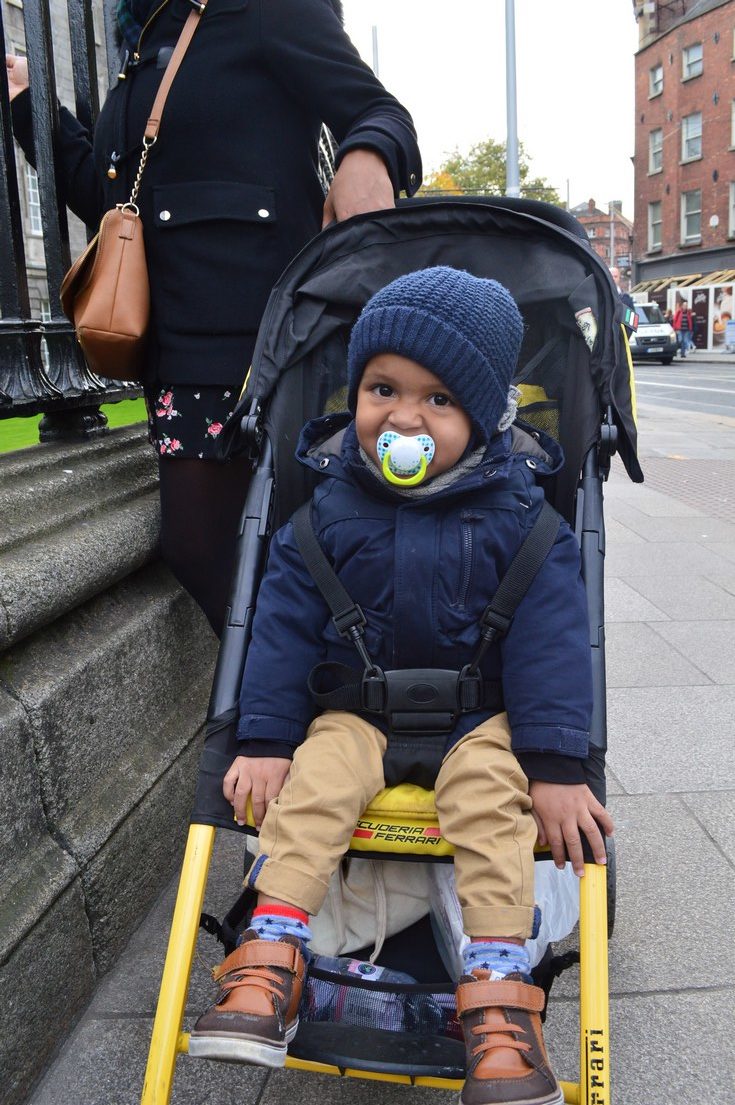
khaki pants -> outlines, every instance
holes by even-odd
[[[460,740],[445,757],[435,784],[436,807],[443,836],[455,846],[455,873],[465,932],[470,936],[501,936],[529,938],[532,930],[534,907],[534,871],[533,850],[537,835],[526,778],[510,748],[510,732],[505,712],[488,720]],[[348,847],[356,822],[375,795],[384,787],[383,760],[387,740],[381,731],[355,715],[332,710],[315,719],[303,744],[296,751],[289,776],[278,798],[269,807],[261,829],[252,885],[261,893],[287,901],[313,915],[321,909],[331,877]]]

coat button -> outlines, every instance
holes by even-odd
[[[411,173],[409,179],[411,185],[415,185],[416,181],[416,175],[415,173]]]
[[[167,210],[162,210],[159,214],[160,219],[165,222],[171,219],[171,212]]]
[[[270,215],[270,211],[264,208],[258,209],[258,216],[264,219],[268,218]]]
[[[525,462],[528,467],[533,470],[537,469],[537,464],[532,459],[528,458],[527,458]]]
[[[319,462],[319,469],[325,469],[329,464],[329,457],[322,457]]]

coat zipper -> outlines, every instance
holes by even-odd
[[[164,0],[154,11],[149,17],[141,30],[133,56],[133,60],[137,63],[140,59],[140,52],[142,40],[145,33],[148,28],[158,15],[169,2],[169,0]]]
[[[465,518],[461,520],[462,550],[462,574],[458,604],[460,608],[464,608],[467,601],[471,579],[473,552],[473,536],[472,523],[470,519]]]

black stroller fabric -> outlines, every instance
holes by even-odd
[[[312,241],[286,270],[271,294],[260,329],[247,386],[224,435],[223,450],[230,456],[251,447],[239,429],[257,409],[262,439],[243,524],[229,616],[222,640],[192,821],[237,829],[221,790],[222,777],[236,754],[235,734],[239,690],[259,581],[264,566],[268,533],[284,523],[313,490],[313,476],[293,459],[299,433],[306,420],[345,408],[346,351],[351,326],[370,295],[399,275],[437,264],[451,265],[504,283],[517,300],[526,326],[516,379],[535,398],[519,412],[524,420],[553,434],[565,450],[564,470],[543,484],[548,501],[574,526],[575,496],[584,459],[599,440],[602,420],[610,415],[618,431],[618,450],[632,480],[643,480],[637,459],[632,384],[620,321],[620,301],[607,269],[590,247],[583,230],[568,213],[535,201],[491,200],[448,201],[410,200],[393,210],[357,217],[327,230]],[[604,741],[600,739],[590,758],[590,784],[597,795],[604,795]],[[590,311],[596,321],[596,336],[590,351],[574,315]]]

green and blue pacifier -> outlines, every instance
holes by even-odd
[[[426,476],[427,469],[435,454],[435,444],[430,435],[424,434],[408,437],[392,431],[385,431],[379,436],[376,446],[384,477],[392,484],[409,487],[419,485]]]

